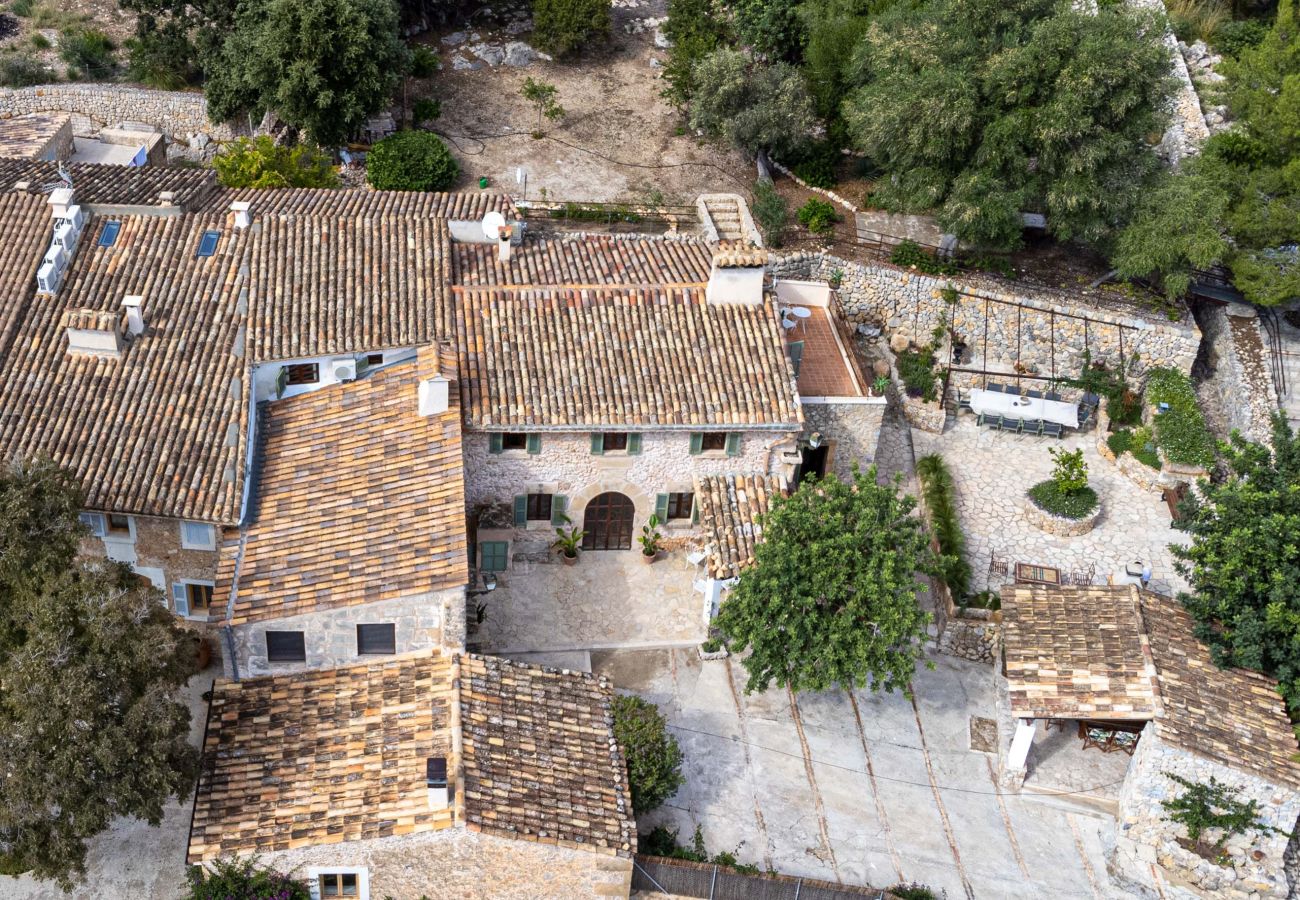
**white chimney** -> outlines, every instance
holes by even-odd
[[[431,416],[445,413],[449,408],[449,380],[440,374],[428,379],[422,380],[418,387],[418,411],[421,416]]]
[[[235,201],[230,204],[230,211],[234,213],[235,217],[234,226],[238,229],[243,229],[248,227],[251,223],[250,211],[251,203],[247,201]]]
[[[512,253],[512,246],[513,226],[501,226],[498,230],[498,258],[500,262],[507,262],[511,259]]]
[[[73,202],[73,190],[69,188],[58,188],[52,191],[47,201],[51,208],[52,218],[57,219],[62,219],[66,217],[68,208]]]
[[[763,300],[763,291],[767,253],[762,249],[739,243],[722,243],[714,252],[709,280],[706,289],[706,302],[711,305],[760,305]]]
[[[126,315],[127,333],[132,336],[142,335],[145,326],[142,311],[143,296],[137,295],[130,295],[125,297],[122,303]]]

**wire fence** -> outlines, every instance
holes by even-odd
[[[657,894],[718,900],[845,900],[867,898],[886,900],[895,896],[881,889],[849,886],[828,882],[773,874],[749,873],[718,865],[661,857],[638,855],[634,858],[632,889]]]

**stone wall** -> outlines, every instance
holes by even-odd
[[[1072,519],[1056,515],[1040,508],[1026,495],[1023,504],[1024,518],[1035,527],[1049,534],[1066,537],[1082,535],[1092,531],[1105,513],[1100,500],[1092,512],[1080,519]]]
[[[0,119],[35,113],[60,112],[71,114],[74,133],[83,136],[94,134],[104,127],[124,122],[138,122],[148,124],[167,136],[171,141],[188,146],[192,151],[203,151],[210,142],[231,141],[242,132],[236,127],[211,122],[208,117],[206,100],[201,92],[170,92],[107,84],[70,83],[0,89]]]
[[[1209,130],[1201,108],[1199,98],[1175,36],[1170,28],[1166,27],[1163,39],[1171,60],[1171,74],[1177,85],[1171,104],[1171,121],[1157,150],[1169,162],[1175,165],[1184,158],[1199,153],[1201,145],[1209,137]],[[1127,0],[1135,8],[1151,10],[1163,18],[1166,12],[1163,0]]]
[[[110,538],[104,539],[89,537],[82,541],[81,552],[88,557],[108,557],[130,564],[135,570],[155,584],[163,593],[167,606],[173,608],[171,586],[181,579],[213,583],[217,556],[215,551],[182,549],[179,519],[131,516],[134,541]]]
[[[566,846],[503,838],[457,827],[440,831],[307,847],[261,854],[258,862],[307,880],[314,874],[312,869],[365,868],[371,900],[416,900],[422,896],[433,900],[489,900],[578,900],[582,898],[629,897],[633,862],[629,858]]]
[[[1267,360],[1268,354],[1255,310],[1247,305],[1232,304],[1226,307],[1207,305],[1200,314],[1207,352],[1205,360],[1210,370],[1210,377],[1202,381],[1203,388],[1215,395],[1230,429],[1240,431],[1244,437],[1257,442],[1268,442],[1271,438],[1271,416],[1278,411],[1278,398]]]
[[[975,662],[993,664],[1000,656],[1003,625],[989,611],[970,609],[964,611],[958,610],[948,617],[945,627],[939,636],[938,647],[941,652]]]
[[[539,454],[531,455],[522,450],[491,454],[487,433],[466,431],[463,441],[467,507],[471,510],[484,504],[509,503],[513,497],[531,492],[559,494],[567,498],[568,514],[580,528],[587,502],[607,490],[626,494],[635,504],[635,525],[638,529],[655,511],[656,494],[694,491],[694,476],[735,473],[789,474],[775,449],[780,445],[793,450],[795,433],[756,430],[743,433],[738,457],[712,452],[690,455],[690,431],[644,432],[641,454],[631,456],[621,453],[592,454],[590,433],[543,432]],[[544,554],[555,534],[547,523],[534,523],[534,527],[515,529],[513,553]],[[663,528],[667,539],[693,531],[688,519]]]
[[[887,400],[883,398],[870,398],[867,402],[850,404],[805,404],[803,408],[807,432],[820,432],[830,443],[827,471],[833,472],[843,480],[851,477],[854,465],[864,470],[874,461]]]
[[[1074,295],[964,274],[950,278],[925,275],[884,263],[857,264],[824,252],[801,252],[773,258],[769,266],[777,277],[829,281],[837,269],[843,274],[837,296],[850,322],[881,325],[891,339],[896,335],[921,345],[929,342],[936,325],[954,331],[967,348],[952,374],[950,387],[963,391],[983,384],[983,376],[960,369],[986,369],[1000,374],[1002,381],[1015,380],[1017,371],[1038,376],[1023,383],[1042,388],[1051,377],[1076,377],[1082,369],[1085,349],[1094,361],[1118,366],[1121,346],[1131,374],[1140,382],[1151,367],[1172,366],[1189,373],[1196,356],[1201,334],[1186,310],[1176,320],[1117,299],[1104,304],[1095,296]],[[950,284],[959,293],[956,304],[947,303],[940,292]],[[950,355],[948,338],[935,356],[946,367]]]
[[[1300,793],[1169,745],[1158,737],[1155,726],[1147,725],[1130,765],[1120,796],[1116,845],[1107,851],[1107,867],[1113,878],[1140,897],[1156,897],[1151,888],[1151,866],[1157,866],[1165,882],[1160,896],[1174,900],[1212,896],[1232,900],[1287,897],[1290,889],[1284,869],[1284,853],[1289,839],[1285,834],[1262,835],[1254,831],[1229,839],[1225,845],[1232,864],[1222,867],[1181,846],[1176,840],[1186,836],[1185,827],[1169,822],[1161,801],[1181,796],[1185,789],[1163,775],[1169,771],[1194,783],[1207,783],[1211,777],[1236,789],[1240,799],[1258,801],[1261,820],[1288,833],[1295,829],[1300,812]],[[1205,835],[1212,840],[1220,836],[1212,832]]]
[[[464,648],[466,601],[462,587],[408,597],[323,610],[233,627],[234,650],[240,678],[343,666],[363,661],[357,654],[356,625],[394,623],[396,653],[401,654],[434,647],[447,652],[460,652]],[[269,631],[304,631],[306,663],[272,663],[267,660],[265,632]],[[233,675],[227,662],[226,675]]]

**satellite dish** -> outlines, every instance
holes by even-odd
[[[485,215],[482,221],[482,228],[484,235],[487,239],[495,241],[499,238],[499,229],[506,225],[506,219],[500,212],[492,211]]]

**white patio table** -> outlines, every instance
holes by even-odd
[[[1070,428],[1078,428],[1078,404],[1035,398],[1021,397],[1017,394],[1009,394],[972,388],[970,396],[971,409],[978,414],[989,414],[1023,420],[1041,420],[1057,423]]]

